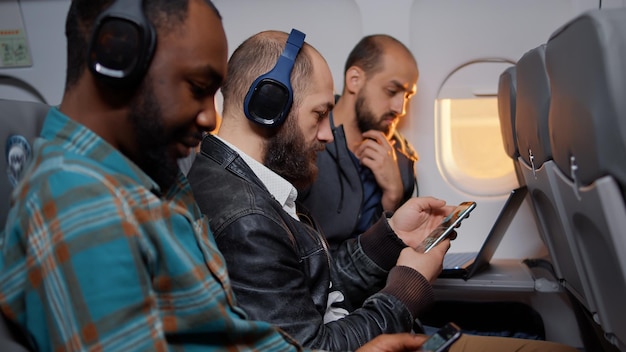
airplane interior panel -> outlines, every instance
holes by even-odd
[[[434,196],[455,205],[464,201],[477,201],[477,207],[459,228],[449,252],[479,251],[513,189],[526,186],[528,195],[515,215],[486,272],[470,280],[439,278],[433,284],[438,301],[497,302],[517,302],[536,310],[542,319],[545,339],[568,344],[586,352],[626,351],[626,305],[622,303],[626,290],[626,146],[626,64],[626,0],[437,0],[318,0],[212,0],[221,14],[230,54],[250,35],[265,30],[300,30],[326,60],[333,76],[335,94],[341,94],[344,84],[344,62],[353,46],[365,35],[383,33],[394,36],[409,48],[419,67],[417,90],[398,128],[419,153],[416,170],[420,196]],[[58,105],[63,98],[66,58],[64,24],[70,0],[0,0],[0,100],[16,100]],[[218,93],[216,101],[219,116],[223,100]]]

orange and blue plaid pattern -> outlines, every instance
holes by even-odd
[[[217,249],[207,224],[196,205],[185,177],[181,173],[175,186],[162,196],[156,184],[134,164],[94,133],[53,108],[49,112],[40,138],[35,144],[35,159],[24,180],[15,190],[5,230],[0,236],[0,308],[8,318],[17,322],[28,332],[40,351],[84,350],[121,351],[213,350],[288,351],[301,349],[289,337],[266,323],[249,321],[235,303],[223,258]]]

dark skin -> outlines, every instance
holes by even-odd
[[[176,159],[189,155],[190,149],[198,145],[203,131],[214,130],[216,123],[216,114],[214,98],[226,74],[227,56],[227,43],[221,20],[213,10],[201,0],[191,0],[189,6],[189,15],[184,25],[166,33],[158,32],[157,48],[147,73],[136,92],[119,91],[100,83],[87,69],[74,87],[65,92],[60,108],[63,113],[89,128],[140,166],[152,177],[148,167],[144,168],[145,156],[143,146],[149,142],[139,136],[136,130],[141,129],[141,124],[131,118],[131,112],[145,111],[147,90],[158,105],[149,109],[156,112],[157,116],[140,116],[140,120],[155,119],[164,133],[155,143],[159,143],[165,165],[176,165]],[[175,174],[176,169],[167,171]]]

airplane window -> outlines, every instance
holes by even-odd
[[[511,63],[478,62],[463,66],[451,73],[441,87],[435,103],[435,126],[437,163],[444,177],[454,186],[467,193],[475,195],[486,195],[505,194],[518,185],[513,162],[506,154],[501,136],[496,93],[499,74]]]
[[[443,109],[439,109],[442,101],[449,98],[452,103],[446,113],[456,115],[467,107],[458,107],[457,99],[468,99],[472,101],[489,101],[488,96],[495,97],[499,75],[527,50],[545,42],[552,32],[586,7],[596,7],[597,3],[585,1],[557,0],[548,1],[540,0],[512,1],[489,0],[477,1],[451,0],[443,1],[412,0],[410,14],[410,46],[420,65],[420,81],[416,97],[419,102],[417,116],[428,116],[433,120],[423,123],[413,123],[420,128],[410,130],[421,138],[413,138],[422,156],[431,151],[430,136],[421,136],[430,132],[431,122],[438,136],[434,137],[437,170],[451,187],[470,196],[504,197],[517,183],[512,163],[498,157],[501,147],[492,146],[490,137],[497,138],[496,127],[482,130],[477,126],[483,122],[478,118],[466,121],[458,127],[462,143],[457,141],[460,137],[456,136],[454,145],[449,124],[457,118],[442,114]],[[455,69],[472,60],[495,57],[509,59],[496,62],[486,60],[466,66],[455,72],[446,80],[446,76]],[[499,160],[504,160],[502,168],[509,168],[507,175],[502,177]],[[494,125],[499,122],[493,114]],[[421,174],[428,176],[429,170]],[[471,143],[465,140],[471,136]],[[425,168],[425,163],[417,167]],[[495,112],[495,98],[493,108]]]

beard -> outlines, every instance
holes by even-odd
[[[146,79],[140,90],[141,94],[134,98],[130,108],[129,119],[132,124],[137,141],[137,151],[135,163],[149,176],[156,182],[164,193],[173,185],[177,177],[178,169],[177,159],[168,151],[170,137],[166,132],[163,123],[164,120],[161,108],[148,79]]]
[[[388,137],[392,135],[395,129],[396,122],[388,123],[390,124],[385,123],[387,119],[396,118],[397,114],[390,112],[386,113],[379,118],[377,118],[372,111],[366,104],[364,95],[360,92],[357,97],[355,105],[355,113],[358,127],[361,133],[371,130],[375,130],[383,132]]]
[[[317,157],[317,153],[325,148],[323,143],[316,140],[308,146],[305,141],[305,137],[297,125],[296,116],[289,115],[285,122],[274,135],[269,138],[265,145],[265,155],[263,163],[264,165],[288,181],[298,189],[303,189],[314,183],[318,173],[318,168],[316,164]]]

